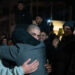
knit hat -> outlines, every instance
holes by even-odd
[[[73,32],[74,30],[74,26],[75,22],[73,21],[68,21],[64,23],[63,28],[64,30],[64,26],[69,26]]]

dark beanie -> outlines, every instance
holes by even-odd
[[[74,21],[68,21],[64,23],[63,27],[64,29],[64,26],[69,26],[70,27],[72,31],[74,31],[74,27],[75,23]]]

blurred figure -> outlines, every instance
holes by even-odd
[[[74,23],[74,29],[73,34],[75,37],[75,25]]]
[[[4,60],[3,64],[7,67],[12,68],[16,65],[20,66],[21,65],[29,58],[31,58],[32,59],[30,63],[36,59],[39,61],[39,65],[37,71],[34,72],[29,75],[47,75],[48,73],[45,66],[46,62],[45,47],[44,43],[43,42],[39,40],[40,32],[40,28],[38,26],[34,25],[29,25],[29,27],[28,27],[26,32],[24,28],[19,28],[15,29],[15,31],[13,33],[13,40],[15,44],[15,46],[11,46],[5,47],[7,48],[6,51],[8,53],[5,57],[7,59],[9,59],[7,60],[6,59],[6,63]],[[3,51],[2,53],[3,53],[5,48],[3,46],[2,52]],[[2,54],[3,55],[4,58],[4,55],[4,54]],[[0,55],[1,57],[1,54]],[[9,61],[8,60],[11,60]]]
[[[36,16],[36,20],[35,18],[36,23],[39,27],[42,33],[43,32],[47,32],[45,33],[49,34],[49,26],[46,21],[42,16]]]
[[[54,47],[55,48],[57,48],[60,41],[58,36],[57,36],[53,39],[52,44]]]
[[[59,45],[60,49],[62,45],[63,46],[69,42],[70,42],[70,40],[74,38],[73,32],[74,30],[74,21],[66,21],[68,22],[64,23],[63,28],[64,34],[63,35],[60,43]]]
[[[40,36],[40,40],[44,41],[45,40],[48,38],[48,34],[47,36],[46,32],[41,32]]]
[[[49,25],[50,31],[49,36],[51,39],[55,36],[57,35],[55,34],[53,29],[54,27],[53,22],[50,22],[50,27]]]
[[[8,38],[2,38],[1,41],[1,45],[7,45],[8,40],[6,39]]]
[[[41,16],[36,16],[36,20],[35,18],[37,25],[38,23],[38,25],[42,23],[43,19]]]
[[[8,40],[8,45],[11,46],[13,45],[13,40],[11,39]]]
[[[64,33],[62,38],[59,44],[57,49],[58,49],[55,54],[53,61],[52,67],[53,71],[52,69],[52,75],[75,75],[75,38],[73,34],[75,22],[73,21],[68,21],[64,23],[63,27]]]
[[[75,28],[73,34],[75,37]]]
[[[54,27],[53,22],[50,22],[49,25],[50,30],[50,34],[53,33],[53,29]]]
[[[48,37],[48,38],[44,40],[44,42],[46,46],[46,51],[47,57],[49,61],[50,64],[52,64],[52,60],[55,52],[57,49],[58,45],[60,41],[59,42],[59,37],[55,35],[56,36],[51,37],[53,38]]]
[[[2,45],[7,45],[8,41],[8,37],[7,34],[3,33],[2,32],[0,43]]]
[[[41,32],[40,36],[40,40],[41,40],[45,43],[46,49],[46,54],[47,64],[46,65],[48,69],[49,75],[51,75],[52,67],[51,68],[52,63],[52,60],[57,47],[59,42],[59,40],[58,36],[54,35],[55,36],[50,36],[49,38],[49,34],[48,34],[44,31],[42,32]]]
[[[48,74],[51,75],[52,71],[52,65],[55,52],[56,53],[59,42],[59,37],[55,35],[50,38],[49,36],[46,40],[45,38],[44,42],[46,47],[46,54],[48,62],[51,66],[51,72]]]
[[[22,26],[26,29],[31,23],[32,25],[32,17],[27,9],[24,8],[24,3],[21,1],[19,1],[16,6],[14,10],[15,18],[15,20],[17,27],[19,27],[17,26],[22,27]]]

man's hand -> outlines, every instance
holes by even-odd
[[[45,64],[45,66],[47,70],[48,74],[49,73],[52,71],[51,64]]]
[[[34,60],[31,64],[27,64],[32,60],[30,59],[28,59],[22,66],[23,71],[24,69],[24,74],[28,74],[33,72],[37,70],[38,68],[39,62],[36,60]]]

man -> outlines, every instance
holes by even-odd
[[[50,29],[49,31],[49,26],[46,21],[42,16],[39,15],[35,17],[37,18],[35,19],[36,23],[39,27],[41,31],[42,32],[46,32],[49,36]]]
[[[45,32],[41,32],[40,39],[41,40],[43,41],[47,39],[48,37],[47,33]]]
[[[55,57],[53,63],[53,75],[75,75],[75,38],[73,34],[75,22],[73,21],[66,21],[68,22],[64,23],[63,27],[64,31],[64,34],[58,46],[58,50],[55,55]]]
[[[30,63],[34,60],[37,59],[39,62],[39,69],[38,67],[37,71],[34,72],[29,75],[47,75],[47,72],[44,65],[46,64],[45,49],[44,50],[45,47],[43,43],[44,42],[39,41],[40,30],[38,26],[34,25],[30,25],[27,30],[27,31],[26,33],[25,29],[21,28],[16,28],[14,32],[13,33],[13,38],[14,42],[16,45],[16,47],[10,47],[12,48],[8,47],[10,48],[6,47],[7,51],[6,49],[6,54],[9,54],[9,58],[8,55],[6,55],[0,54],[1,57],[6,59],[11,60],[17,64],[18,66],[23,64],[28,58],[31,58],[32,60]],[[4,64],[5,65],[11,68],[12,68],[12,65],[14,68],[14,64],[13,66],[11,62],[11,65],[7,65],[5,61]],[[2,51],[0,50],[3,54],[4,49]],[[13,50],[10,50],[11,49]]]
[[[39,26],[38,28],[36,25],[32,25],[30,26],[29,26],[27,30],[35,39],[39,40],[43,40],[44,39],[40,39],[43,32],[40,32]],[[51,65],[48,63],[46,63],[45,66],[48,72],[49,73],[50,73],[52,69],[51,70]],[[46,39],[48,36],[45,37],[45,38]],[[37,34],[39,35],[36,35]]]
[[[32,18],[29,12],[29,11],[24,8],[24,3],[21,1],[20,0],[17,4],[17,6],[15,10],[14,9],[15,13],[14,11],[15,17],[16,26],[20,25],[19,24],[23,25],[24,23],[26,29],[28,26],[28,25],[32,24]]]
[[[27,59],[29,60],[25,61],[25,63],[21,66],[18,67],[16,66],[12,69],[7,68],[3,65],[1,59],[0,62],[0,75],[22,75],[31,73],[37,70],[39,64],[40,63],[36,60],[30,64],[28,64],[31,60],[32,59]]]
[[[37,60],[33,61],[31,64],[27,64],[31,61],[31,59],[27,59],[23,65],[22,66],[20,65],[19,67],[17,66],[12,69],[7,68],[3,65],[1,59],[0,62],[0,75],[22,75],[31,73],[37,70],[39,63]],[[4,33],[1,39],[4,39],[6,36]],[[8,45],[6,44],[5,44],[6,47]],[[6,43],[5,41],[4,43]],[[2,45],[1,44],[1,46],[2,46]],[[5,53],[5,52],[4,51],[4,53]],[[4,46],[4,45],[3,45],[3,46]]]

